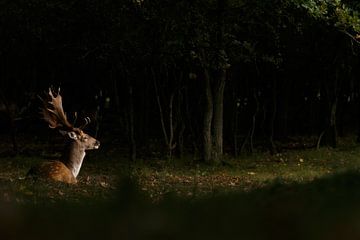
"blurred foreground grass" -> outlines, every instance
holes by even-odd
[[[360,148],[354,145],[337,149],[305,150],[294,150],[275,155],[260,153],[235,159],[226,159],[226,166],[188,165],[185,160],[168,162],[160,159],[143,160],[135,164],[130,164],[116,153],[93,152],[88,154],[80,174],[80,182],[76,186],[50,182],[33,182],[24,179],[26,172],[32,164],[44,159],[23,155],[13,157],[1,156],[0,161],[0,239],[127,239],[360,239]],[[43,158],[49,156],[43,153]]]

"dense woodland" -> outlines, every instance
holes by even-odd
[[[224,154],[231,156],[258,151],[278,152],[295,138],[303,137],[313,139],[309,147],[337,146],[338,138],[351,134],[360,136],[360,106],[359,61],[360,45],[357,34],[360,30],[359,3],[354,0],[181,0],[122,1],[69,0],[1,0],[0,5],[0,116],[2,141],[12,141],[14,153],[21,152],[23,143],[19,147],[18,138],[23,135],[44,136],[50,133],[38,114],[39,102],[37,97],[50,87],[60,88],[64,99],[64,106],[69,118],[74,118],[76,112],[82,116],[89,116],[93,119],[88,131],[103,142],[102,147],[120,148],[128,152],[129,159],[146,158],[156,151],[170,159],[190,154],[195,160],[210,163],[222,163]]]

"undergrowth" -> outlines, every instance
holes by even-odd
[[[334,149],[329,148],[285,151],[273,155],[263,152],[237,158],[225,158],[226,165],[212,166],[194,163],[189,159],[166,160],[160,159],[144,159],[134,163],[130,163],[116,151],[105,154],[100,151],[89,153],[80,172],[78,184],[73,185],[44,181],[31,181],[24,178],[31,165],[49,158],[57,158],[56,154],[43,153],[41,158],[29,155],[20,155],[16,157],[2,156],[0,160],[0,227],[1,239],[18,239],[23,237],[41,239],[109,238],[118,239],[235,239],[325,239],[360,239],[360,233],[360,173],[360,148],[354,145],[350,147]]]

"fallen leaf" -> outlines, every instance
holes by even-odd
[[[103,181],[99,183],[101,184],[100,185],[105,188],[109,187],[108,186],[108,183],[107,183]]]
[[[30,196],[34,195],[34,193],[30,191],[26,190],[28,191],[24,191],[24,194],[28,196]]]

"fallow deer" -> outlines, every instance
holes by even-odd
[[[82,131],[84,126],[77,128],[68,121],[62,105],[62,98],[60,94],[60,90],[56,93],[49,89],[47,99],[42,99],[43,106],[41,110],[44,119],[49,125],[50,129],[57,129],[67,140],[66,147],[60,159],[56,161],[50,161],[44,162],[33,167],[28,172],[27,176],[36,179],[38,178],[47,179],[69,183],[77,183],[77,178],[84,159],[86,150],[94,149],[98,149],[100,145],[100,142]]]

